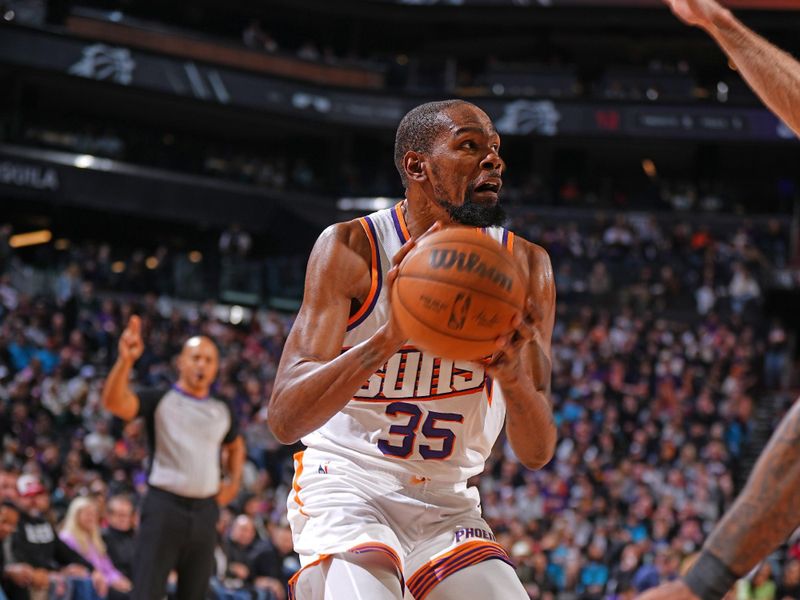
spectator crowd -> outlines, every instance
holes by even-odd
[[[781,323],[763,320],[759,307],[770,273],[788,262],[788,241],[779,223],[714,230],[698,225],[623,218],[607,221],[548,222],[515,212],[513,229],[543,244],[552,255],[559,293],[558,317],[553,338],[553,398],[560,439],[552,464],[537,472],[524,470],[501,438],[483,474],[471,481],[481,489],[483,514],[514,561],[532,600],[628,600],[640,591],[677,576],[735,496],[735,485],[762,390],[787,388],[788,336]],[[83,249],[78,244],[64,254],[52,288],[33,295],[19,290],[10,274],[23,271],[20,256],[6,247],[0,254],[0,410],[0,527],[3,591],[7,598],[126,598],[129,594],[138,504],[146,488],[147,446],[141,420],[123,424],[102,411],[99,398],[104,376],[115,357],[116,342],[131,313],[142,316],[145,351],[136,366],[136,385],[158,387],[172,380],[172,360],[187,337],[203,333],[216,341],[222,354],[215,394],[231,403],[247,445],[248,456],[240,496],[220,514],[213,593],[220,599],[285,600],[287,580],[299,566],[285,516],[285,500],[291,481],[291,448],[278,445],[265,423],[272,382],[293,315],[260,310],[250,320],[234,324],[219,317],[213,303],[188,302],[160,294],[154,284],[136,284],[136,271],[124,270],[114,282],[96,277],[98,261],[77,260]],[[792,540],[748,578],[737,584],[736,599],[800,599],[800,540]]]

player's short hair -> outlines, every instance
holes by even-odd
[[[455,106],[471,103],[458,99],[447,100],[425,103],[414,108],[403,117],[398,126],[396,133],[394,155],[395,165],[399,173],[404,188],[408,187],[408,180],[404,169],[403,158],[408,151],[413,151],[425,153],[430,151],[434,141],[444,128],[444,124],[438,116],[443,112]]]

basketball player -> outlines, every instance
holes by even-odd
[[[642,595],[639,600],[720,600],[738,579],[746,574],[790,535],[800,524],[800,402],[796,402],[782,422],[759,459],[742,493],[711,534],[698,558],[683,578],[663,585]],[[714,0],[666,0],[676,14],[687,23],[704,28],[718,43],[762,100],[796,133],[800,133],[800,63],[747,28]]]
[[[552,458],[557,434],[549,400],[551,339],[555,308],[555,287],[549,257],[543,249],[500,227],[504,216],[498,200],[505,165],[499,154],[500,139],[488,115],[471,103],[453,100],[420,105],[403,117],[396,134],[395,161],[407,196],[392,208],[328,228],[317,241],[310,257],[303,304],[284,348],[269,409],[269,423],[277,438],[287,444],[301,439],[308,448],[295,456],[295,478],[288,505],[295,547],[304,567],[292,578],[290,592],[298,600],[336,599],[395,600],[405,597],[416,600],[479,599],[523,600],[528,597],[480,512],[477,489],[466,486],[468,478],[479,473],[504,423],[507,437],[520,462],[538,470]],[[412,346],[390,313],[389,292],[398,264],[421,236],[448,223],[479,227],[511,251],[527,278],[528,310],[515,321],[515,329],[497,340],[497,350],[487,362],[453,361],[423,353]]]

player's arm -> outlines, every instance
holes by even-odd
[[[130,320],[120,339],[118,346],[118,357],[105,381],[102,393],[102,401],[104,408],[116,416],[127,421],[135,418],[139,410],[139,398],[129,387],[130,374],[133,366],[145,349],[141,335],[141,319],[134,314]]]
[[[557,441],[557,429],[554,421],[550,397],[551,359],[551,340],[555,317],[555,290],[554,279],[549,257],[543,248],[516,237],[521,247],[519,258],[529,263],[529,307],[513,335],[501,341],[501,351],[494,356],[487,370],[496,379],[503,391],[507,406],[506,431],[510,443],[519,460],[528,468],[535,469],[543,467],[552,459]]]
[[[368,340],[343,352],[342,347],[353,298],[365,298],[370,285],[370,250],[366,236],[358,222],[333,225],[320,236],[310,256],[306,278],[303,303],[285,345],[277,373],[268,412],[268,423],[275,437],[283,443],[292,443],[323,425],[344,407],[366,380],[401,347],[406,340],[390,320]]]
[[[723,7],[715,0],[665,0],[676,15],[689,24],[701,27],[706,30],[730,58],[749,85],[768,107],[800,136],[800,85],[800,63],[787,53],[772,44],[745,26],[727,9]]]
[[[738,578],[743,576],[790,536],[800,525],[800,437],[800,402],[796,402],[781,423],[757,462],[743,491],[707,540],[700,556],[681,582],[661,587],[642,596],[640,600],[712,600],[721,599]]]

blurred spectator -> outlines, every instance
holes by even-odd
[[[107,592],[107,583],[101,572],[94,570],[92,564],[67,545],[56,535],[53,525],[47,518],[50,508],[50,497],[40,480],[35,475],[26,475],[19,476],[18,483],[19,502],[22,512],[19,524],[12,543],[12,553],[14,561],[29,565],[35,569],[46,571],[49,579],[50,591],[58,597],[68,595],[70,588],[68,578],[86,578],[91,576],[91,583],[98,595],[104,597]],[[9,594],[9,598],[18,598],[26,595],[22,588],[14,586]],[[37,581],[34,585],[41,585],[42,581]]]
[[[765,383],[767,387],[773,389],[781,387],[786,376],[789,358],[788,339],[787,332],[779,320],[775,319],[771,324],[767,336],[767,343],[764,362],[764,367]]]
[[[316,61],[320,59],[320,52],[315,43],[310,40],[305,40],[297,50],[297,56],[302,59],[312,61]]]
[[[102,534],[103,541],[106,546],[109,558],[116,569],[130,580],[132,576],[132,568],[135,546],[135,532],[134,527],[135,511],[133,503],[126,495],[116,495],[108,499],[106,513],[107,525]]]
[[[776,585],[772,578],[772,570],[769,561],[764,561],[756,570],[752,578],[741,579],[737,583],[735,589],[735,600],[775,600],[776,594]]]
[[[792,559],[785,564],[782,576],[779,583],[775,597],[779,600],[792,600],[800,597],[800,560],[796,559]]]
[[[0,502],[8,502],[16,504],[19,496],[17,484],[19,475],[15,472],[0,469]]]
[[[219,241],[219,249],[223,256],[235,255],[241,257],[246,257],[248,254],[252,245],[252,238],[249,233],[243,230],[238,223],[232,223],[221,235]]]
[[[16,531],[20,516],[18,506],[5,499],[0,505],[0,545],[2,545],[2,552],[0,552],[0,599],[7,600],[3,590],[9,588],[9,584],[19,588],[34,589],[38,591],[47,589],[50,582],[46,571],[34,569],[31,565],[17,562],[8,562],[9,549],[8,548],[11,537]]]
[[[108,586],[108,597],[112,600],[123,600],[129,597],[128,593],[132,588],[130,580],[114,567],[109,557],[100,532],[99,514],[96,503],[92,499],[85,497],[78,497],[71,502],[60,531],[59,536],[64,543],[90,563],[95,570],[101,573]]]
[[[734,274],[729,285],[729,291],[732,310],[737,314],[742,314],[748,303],[758,300],[761,294],[760,288],[757,282],[745,265],[737,262],[733,265],[734,270]]]
[[[105,419],[100,419],[96,421],[94,430],[89,433],[84,439],[84,446],[92,462],[96,465],[102,465],[112,452],[114,447],[114,440],[109,431],[109,422]]]
[[[604,550],[602,545],[595,543],[590,546],[588,550],[588,559],[581,569],[579,590],[583,599],[590,600],[600,600],[604,597],[604,593],[609,575],[609,570],[604,560]]]
[[[272,38],[270,34],[263,29],[262,24],[259,19],[252,19],[242,33],[242,41],[246,47],[256,50],[263,50],[271,53],[278,51],[278,43]]]
[[[245,592],[239,595],[258,600],[285,600],[286,595],[279,560],[275,549],[269,541],[256,539],[256,530],[251,518],[246,515],[239,515],[233,522],[230,532],[223,548],[227,562],[227,566],[223,581],[215,583],[215,590],[220,598],[225,598],[227,590]]]

